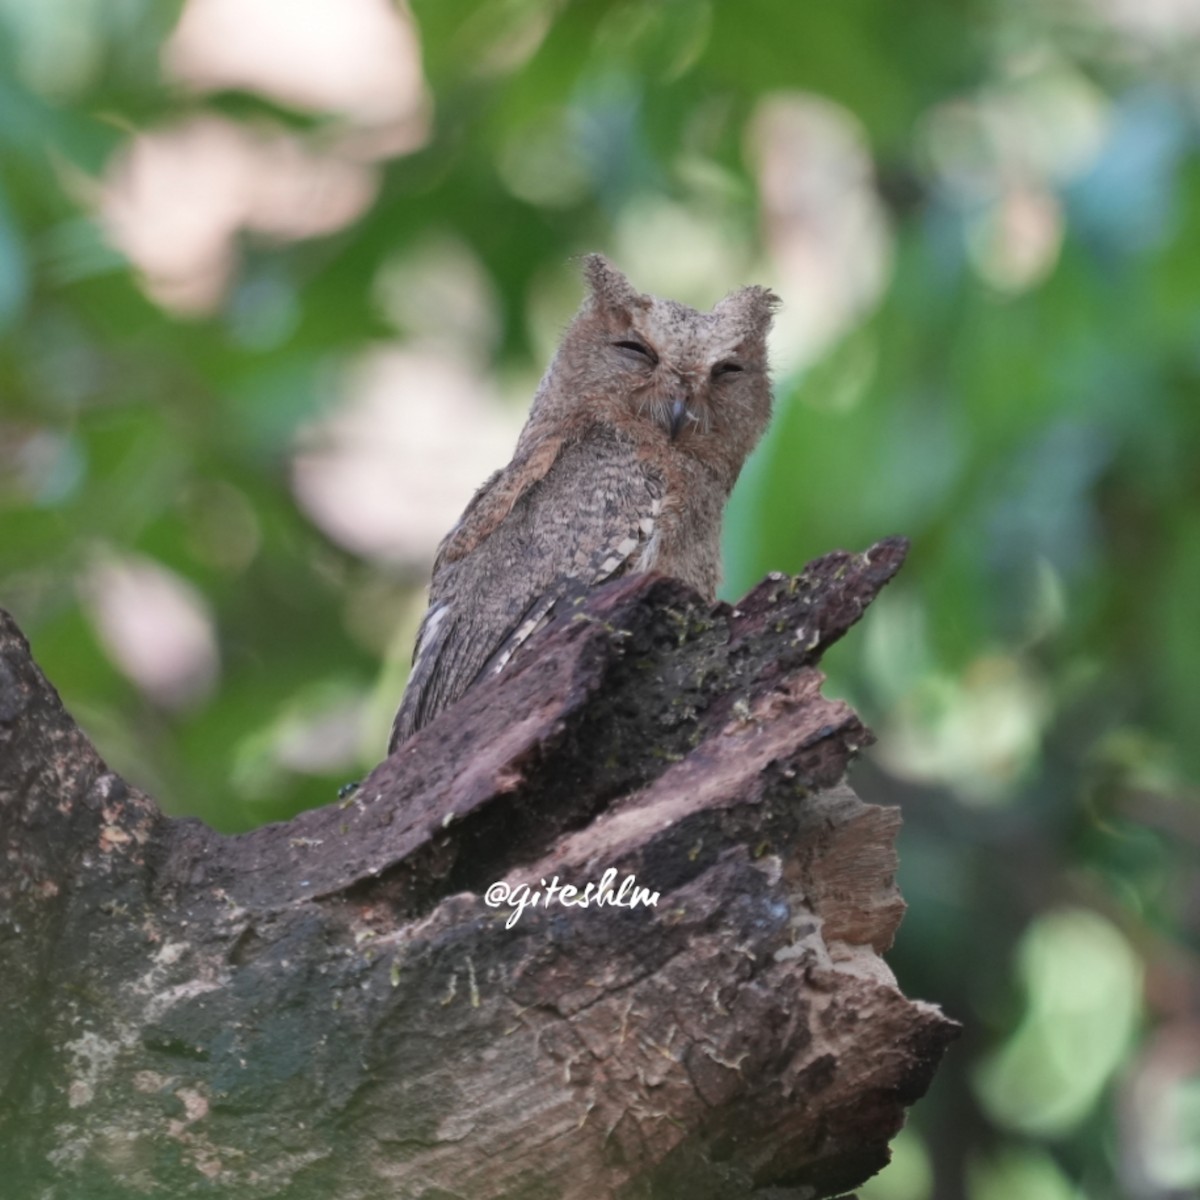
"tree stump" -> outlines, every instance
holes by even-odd
[[[838,1195],[881,1168],[906,1106],[922,1095],[956,1026],[932,1006],[903,998],[882,959],[904,910],[893,882],[898,811],[865,805],[841,782],[850,759],[871,737],[847,705],[822,697],[816,662],[900,567],[907,546],[893,538],[860,555],[831,553],[794,578],[769,577],[736,606],[705,604],[674,580],[636,575],[608,586],[536,639],[504,675],[480,684],[377,768],[349,799],[237,837],[169,816],[107,769],[34,664],[19,629],[0,612],[0,1020],[0,1176],[9,1195],[50,1200],[196,1196],[280,1200],[805,1197]],[[630,908],[628,875],[658,901]],[[525,904],[491,907],[500,882]]]

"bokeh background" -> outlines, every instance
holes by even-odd
[[[864,796],[904,807],[901,884],[912,907],[891,961],[906,991],[941,1002],[967,1029],[864,1200],[1162,1200],[1200,1196],[1200,3],[1195,0],[730,0],[420,0],[411,10],[378,0],[0,0],[0,598],[27,630],[39,661],[108,759],[170,807],[233,831],[319,804],[378,759],[403,681],[432,552],[478,481],[507,458],[536,381],[582,290],[571,257],[602,248],[643,288],[707,307],[735,285],[767,282],[786,300],[776,331],[777,417],[736,491],[727,523],[727,596],[835,547],[860,548],[893,531],[914,539],[910,565],[828,662],[831,691],[851,698],[880,735],[855,777]]]

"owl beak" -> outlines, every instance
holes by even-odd
[[[671,403],[669,411],[669,432],[671,440],[676,439],[690,415],[688,410],[686,398],[676,398]]]

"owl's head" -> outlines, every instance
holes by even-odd
[[[589,294],[567,333],[550,373],[569,388],[571,400],[592,414],[644,436],[661,438],[665,446],[700,460],[731,489],[749,452],[764,433],[772,410],[766,339],[778,298],[766,288],[751,286],[732,293],[706,314],[678,302],[639,293],[607,259],[595,253],[583,260]]]

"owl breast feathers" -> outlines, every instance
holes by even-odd
[[[428,609],[419,631],[409,681],[393,726],[389,752],[460,697],[477,679],[501,671],[530,636],[590,588],[626,573],[652,571],[674,576],[712,599],[719,579],[719,541],[723,508],[743,464],[769,423],[771,401],[765,342],[777,298],[764,287],[747,287],[728,296],[709,313],[640,293],[604,257],[592,254],[584,261],[589,292],[539,386],[511,462],[482,485],[440,547],[434,564]]]

